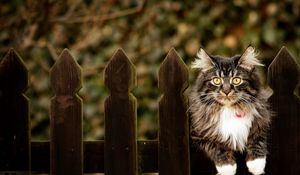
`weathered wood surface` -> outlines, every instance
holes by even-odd
[[[81,87],[81,71],[80,67],[71,55],[68,50],[65,49],[59,57],[59,58],[50,70],[50,78],[52,87],[55,93],[54,97],[51,101],[50,119],[51,141],[51,154],[50,158],[51,170],[50,169],[52,175],[65,175],[70,174],[75,175],[79,175],[83,174],[83,158],[82,135],[82,100],[77,94],[77,93]]]
[[[84,147],[84,156],[83,161],[84,159],[84,172],[87,173],[103,173],[104,171],[104,141],[86,141],[83,143]],[[31,143],[32,149],[31,155],[32,159],[32,167],[31,167],[33,174],[45,173],[49,173],[50,171],[50,143],[48,142],[33,142]]]
[[[16,52],[12,48],[2,60],[0,64],[0,174],[6,171],[12,171],[24,174],[29,174],[30,166],[30,143],[29,138],[30,138],[29,115],[29,108],[28,101],[27,97],[23,94],[26,90],[28,85],[28,73],[26,68],[23,62]]]
[[[133,175],[137,174],[138,167],[137,164],[137,152],[136,129],[136,99],[130,92],[136,84],[136,75],[134,66],[129,60],[123,51],[120,48],[112,57],[105,70],[105,84],[110,91],[110,95],[105,102],[105,175]]]
[[[184,63],[180,57],[179,57],[174,49],[171,49],[162,64],[159,71],[159,87],[162,91],[163,95],[159,103],[159,175],[190,175],[189,152],[189,130],[188,117],[186,113],[187,107],[186,99],[183,94],[184,90],[188,87],[188,71]]]
[[[0,63],[0,174],[29,174],[31,166],[32,174],[40,173],[63,174],[104,173],[111,175],[131,175],[142,173],[158,172],[163,175],[182,175],[195,174],[211,175],[216,173],[214,166],[204,154],[193,147],[189,150],[188,131],[188,119],[186,115],[186,105],[183,93],[187,86],[188,76],[186,67],[175,51],[171,50],[162,64],[159,73],[159,87],[162,91],[163,95],[159,103],[159,141],[136,141],[136,101],[130,92],[136,83],[135,69],[122,50],[118,50],[112,58],[105,71],[105,83],[111,92],[105,104],[105,120],[106,130],[105,141],[98,141],[82,142],[82,102],[77,93],[81,86],[81,71],[79,66],[66,49],[63,52],[51,70],[51,82],[55,95],[51,103],[51,142],[30,142],[28,100],[24,94],[28,84],[27,71],[22,61],[14,50],[10,50]],[[289,175],[300,174],[300,103],[298,97],[293,94],[299,79],[299,66],[284,46],[269,67],[268,72],[269,84],[274,92],[270,99],[272,107],[276,115],[273,119],[272,130],[270,137],[266,174],[271,175],[285,174]],[[238,158],[238,168],[237,175],[249,175],[242,154]]]
[[[84,144],[84,173],[104,173],[104,141],[102,140],[100,141],[84,141],[83,146]],[[139,173],[149,173],[158,171],[158,141],[137,141],[139,156],[139,165],[142,171]],[[32,161],[31,165],[32,174],[36,174],[49,173],[50,171],[50,142],[35,142],[37,141],[31,143],[32,150],[31,153]]]
[[[269,149],[270,154],[267,165],[267,174],[272,175],[280,175],[284,174],[289,175],[296,175],[300,174],[300,105],[299,98],[293,94],[299,80],[299,67],[294,59],[285,47],[283,46],[269,67],[268,72],[268,80],[270,85],[274,92],[270,99],[275,115],[272,122],[272,130],[270,138]]]
[[[84,141],[84,173],[104,173],[104,140],[100,141]],[[148,140],[146,141],[137,141],[138,151],[138,156],[140,173],[151,173],[158,172],[158,141],[153,141]],[[50,142],[31,142],[32,149],[31,153],[32,161],[32,170],[33,174],[44,173],[49,173]],[[190,153],[191,157],[191,174],[196,175],[215,175],[214,166],[206,156],[203,152],[200,152],[192,148]],[[244,164],[239,167],[239,174],[247,169]]]

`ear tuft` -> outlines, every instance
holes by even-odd
[[[249,46],[247,48],[240,58],[239,62],[238,63],[239,66],[243,68],[248,70],[252,70],[255,66],[264,66],[257,58],[258,54],[254,48],[255,47]]]
[[[197,54],[197,56],[195,60],[192,64],[191,68],[198,69],[199,69],[203,72],[207,71],[208,70],[213,68],[214,66],[214,64],[212,60],[208,54],[201,48],[200,49]]]

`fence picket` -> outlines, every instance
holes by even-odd
[[[112,57],[105,70],[105,85],[110,89],[110,95],[105,102],[105,147],[104,145],[105,153],[105,175],[133,175],[137,174],[137,152],[136,129],[136,100],[130,91],[136,84],[136,76],[134,67],[125,54],[120,48]]]
[[[59,58],[50,70],[50,74],[51,84],[55,94],[54,98],[51,101],[50,121],[51,137],[51,142],[50,146],[51,154],[51,169],[50,171],[52,175],[65,175],[69,174],[76,175],[83,175],[83,157],[82,134],[82,100],[77,94],[77,93],[81,87],[81,71],[80,67],[66,48],[59,57]]]
[[[299,77],[299,67],[294,59],[285,47],[282,47],[278,54],[268,68],[268,76],[269,84],[274,92],[270,99],[272,107],[276,115],[273,119],[272,124],[272,131],[269,145],[270,153],[267,168],[267,173],[272,175],[289,174],[300,174],[300,111],[300,103],[299,98],[294,95],[294,91],[298,83]]]
[[[30,168],[30,146],[29,107],[29,103],[27,97],[23,94],[26,90],[28,85],[28,72],[22,60],[14,50],[11,48],[3,59],[0,64],[0,116],[1,120],[0,125],[0,173],[8,173],[10,171],[19,172],[23,174],[29,174]]]
[[[159,87],[163,92],[163,96],[159,103],[159,171],[160,175],[190,175],[189,162],[189,136],[188,117],[186,113],[186,101],[183,95],[184,90],[188,87],[188,71],[184,63],[180,57],[179,57],[174,49],[171,49],[162,64],[159,71]]]

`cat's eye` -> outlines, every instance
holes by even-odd
[[[221,84],[222,83],[222,79],[218,77],[214,77],[216,78],[213,78],[211,82],[213,83],[211,84],[217,85],[217,86]]]
[[[234,77],[234,79],[233,77],[231,81],[233,85],[240,85],[242,83],[242,79],[239,77]]]

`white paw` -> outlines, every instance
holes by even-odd
[[[259,158],[249,161],[247,161],[246,165],[247,165],[249,172],[250,172],[254,175],[259,175],[264,174],[264,170],[266,163],[266,157],[262,157],[264,158]]]
[[[218,175],[235,175],[237,166],[236,164],[230,165],[232,164],[227,164],[220,166],[216,166],[217,172],[218,170]]]

